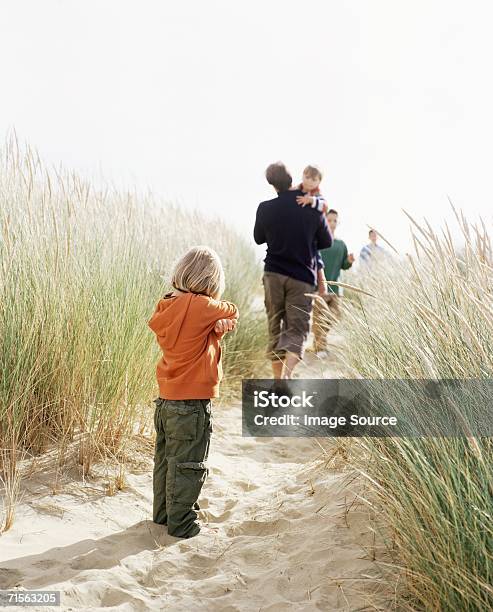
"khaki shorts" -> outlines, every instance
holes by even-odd
[[[316,290],[316,286],[292,278],[288,276],[272,272],[264,272],[263,278],[264,292],[264,300],[268,321],[269,340],[267,351],[268,357],[273,361],[284,358],[286,352],[293,352],[303,359],[304,347],[310,328],[310,318],[312,307],[312,298],[305,295],[307,293],[312,293]]]

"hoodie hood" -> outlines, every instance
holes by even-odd
[[[154,314],[149,321],[148,325],[157,335],[163,348],[168,349],[173,348],[177,341],[185,318],[190,307],[191,301],[194,294],[190,293],[185,294],[174,297],[169,294],[159,301]]]

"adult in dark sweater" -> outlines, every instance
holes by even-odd
[[[269,166],[266,171],[266,178],[279,195],[275,199],[263,202],[258,206],[254,231],[254,239],[257,244],[267,243],[263,280],[269,332],[268,354],[272,362],[274,378],[291,378],[295,367],[304,354],[304,347],[309,331],[312,299],[304,294],[316,292],[317,286],[318,250],[330,247],[332,243],[332,238],[325,216],[316,209],[301,207],[296,203],[296,197],[304,194],[299,190],[291,190],[292,178],[284,165],[279,162]]]

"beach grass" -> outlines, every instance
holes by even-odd
[[[238,304],[241,319],[235,332],[227,335],[224,342],[224,393],[239,392],[238,378],[256,375],[261,370],[266,328],[262,311],[253,309],[251,297],[260,284],[261,269],[248,242],[221,221],[200,212],[161,202],[150,194],[124,193],[112,188],[97,188],[71,172],[47,168],[33,149],[19,146],[15,138],[8,139],[0,154],[0,443],[3,450],[0,472],[6,482],[16,481],[11,473],[21,455],[40,453],[53,446],[77,445],[79,463],[86,474],[98,458],[109,454],[116,456],[145,413],[149,414],[158,391],[154,374],[160,350],[147,324],[160,297],[170,290],[169,279],[173,263],[191,246],[205,243],[218,251],[226,271],[226,291],[223,297]]]
[[[430,378],[489,379],[493,373],[493,254],[487,229],[482,222],[472,225],[461,214],[452,209],[462,236],[459,247],[446,226],[439,234],[426,223],[417,223],[411,218],[415,252],[402,258],[388,258],[346,276],[347,281],[373,294],[374,298],[354,292],[346,308],[340,328],[347,341],[346,364],[353,376],[374,379]],[[361,452],[354,452],[356,470],[365,478],[371,492],[367,502],[377,509],[388,536],[387,547],[393,558],[393,568],[404,608],[413,610],[482,611],[493,609],[493,442],[491,438],[470,436],[461,438],[366,438],[356,441]],[[429,411],[430,407],[417,404],[416,410]]]

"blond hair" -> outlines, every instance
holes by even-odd
[[[181,257],[174,266],[172,277],[172,284],[174,288],[180,291],[207,295],[215,299],[219,299],[223,292],[225,286],[224,271],[218,254],[212,249],[206,246],[199,245],[192,248]]]
[[[303,175],[308,177],[309,178],[314,179],[318,179],[321,181],[323,177],[322,178],[322,173],[320,169],[316,166],[309,165],[303,170]]]

